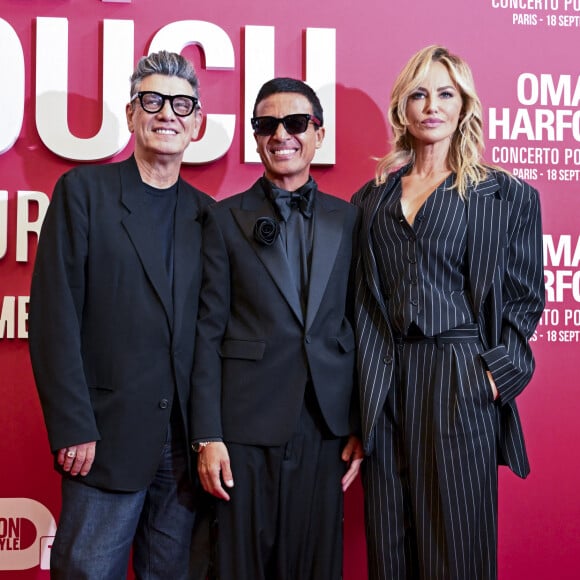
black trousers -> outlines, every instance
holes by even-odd
[[[483,350],[476,329],[466,331],[458,329],[441,334],[442,340],[399,341],[396,352],[397,377],[376,427],[375,449],[363,464],[363,482],[365,490],[365,513],[370,580],[494,580],[497,576],[497,466],[498,412],[479,352]]]
[[[345,465],[340,456],[344,440],[329,435],[315,403],[307,396],[295,433],[285,445],[274,447],[251,446],[227,443],[235,485],[230,492],[230,502],[219,501],[217,507],[217,572],[220,580],[339,580],[342,576],[343,498],[340,481],[345,472]]]

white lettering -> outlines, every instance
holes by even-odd
[[[564,9],[567,10],[580,11],[580,0],[564,0]]]
[[[528,10],[557,10],[559,5],[559,0],[492,0],[491,4],[493,8]],[[563,0],[566,2],[578,1],[580,0]]]
[[[523,108],[516,109],[512,124],[511,119],[511,113],[509,108],[502,108],[499,115],[497,109],[492,107],[489,111],[488,123],[489,127],[489,139],[500,138],[504,140],[516,140],[521,137],[534,141],[563,141],[570,131],[575,141],[580,141],[580,110],[576,111],[557,109],[553,111],[549,109],[534,109],[530,110]]]
[[[38,237],[49,203],[49,198],[45,193],[33,191],[18,191],[17,218],[16,262],[28,262],[28,248],[29,234],[32,233]],[[30,209],[31,203],[37,203],[37,219],[31,220],[30,215]]]
[[[509,139],[510,129],[510,109],[506,107],[501,109],[501,117],[497,113],[498,109],[491,107],[488,112],[489,139],[497,139],[497,130],[501,129],[502,133],[500,138],[505,140]]]
[[[76,161],[95,161],[114,156],[127,146],[131,136],[126,126],[125,107],[128,99],[127,80],[134,68],[134,22],[129,20],[104,20],[102,46],[102,120],[98,132],[90,138],[80,138],[71,133],[68,122],[69,24],[67,18],[38,17],[36,31],[36,93],[35,97],[37,130],[42,141],[56,155]],[[318,93],[324,108],[326,133],[323,147],[316,152],[314,162],[318,164],[335,164],[336,154],[336,29],[306,28],[305,81]],[[148,52],[164,49],[179,52],[189,45],[196,45],[204,52],[203,66],[208,70],[235,70],[235,55],[231,40],[223,29],[209,22],[187,20],[170,23],[155,33]],[[21,130],[24,111],[24,88],[25,70],[21,44],[13,29],[0,18],[0,57],[11,77],[12,92],[0,95],[0,102],[12,115],[4,119],[0,139],[0,155],[13,145]],[[243,114],[248,121],[257,91],[263,82],[275,76],[273,27],[247,26],[244,33],[246,42]],[[231,149],[236,126],[236,113],[207,113],[203,135],[187,147],[183,163],[197,164],[210,162],[220,158]],[[258,161],[250,123],[244,122],[244,161]]]
[[[573,94],[572,91],[572,79],[571,75],[559,75],[556,82],[552,74],[541,74],[540,77],[531,73],[523,73],[518,77],[517,86],[517,96],[520,103],[527,106],[536,104],[556,106],[577,107],[580,101],[580,76],[577,77]]]
[[[0,559],[0,571],[6,571],[27,570],[41,564],[41,569],[49,569],[45,566],[42,566],[42,562],[46,562],[50,546],[56,530],[56,523],[49,510],[43,505],[35,500],[27,498],[0,498],[0,512],[5,518],[17,517],[29,520],[34,526],[36,534],[31,545],[26,548],[3,553]]]
[[[569,309],[564,309],[564,319],[565,325],[580,326],[580,310],[576,309],[575,310]]]
[[[567,165],[571,163],[575,165],[580,165],[580,149],[564,148],[564,160]]]
[[[233,70],[235,66],[234,50],[230,39],[224,30],[215,24],[202,21],[189,20],[170,23],[156,33],[149,48],[149,53],[156,52],[163,49],[179,53],[187,46],[192,44],[198,46],[203,50],[205,59],[205,69],[210,70]],[[225,155],[231,146],[233,141],[236,122],[236,116],[232,114],[206,114],[205,132],[200,139],[191,143],[184,154],[183,163],[198,164],[214,161]]]
[[[0,314],[0,338],[11,339],[15,338],[15,312],[16,296],[3,296],[2,307]]]
[[[524,109],[517,109],[510,138],[513,140],[517,139],[520,134],[530,140],[534,140],[534,128],[530,118],[528,110]]]
[[[9,90],[0,90],[0,110],[3,111],[0,135],[0,154],[10,149],[17,139],[22,127],[24,113],[25,93],[25,68],[23,50],[19,39],[13,28],[4,20],[0,18],[0,65],[3,77],[9,86]]]
[[[3,296],[2,306],[0,314],[0,339],[28,339],[28,330],[27,326],[28,318],[28,314],[29,296]]]
[[[537,102],[539,92],[537,76],[529,73],[523,73],[518,77],[517,86],[517,96],[520,103],[524,105],[531,105]],[[526,87],[529,88],[526,93]],[[526,94],[530,95],[526,96]]]
[[[48,149],[65,158],[79,161],[100,160],[114,155],[122,150],[129,142],[130,134],[126,125],[125,106],[128,100],[127,81],[133,69],[134,26],[132,21],[105,20],[103,27],[103,85],[102,123],[98,134],[88,139],[74,137],[68,129],[68,20],[63,18],[42,18],[37,18],[36,87],[36,123],[39,136]]]
[[[545,282],[546,298],[548,302],[564,302],[566,290],[571,291],[572,297],[576,302],[580,302],[580,271],[564,270],[557,270],[555,271],[545,270]]]
[[[8,242],[8,192],[5,190],[0,190],[0,260],[5,257],[7,252]]]
[[[502,164],[529,164],[533,165],[542,164],[547,164],[558,165],[560,157],[559,149],[546,147],[511,147],[505,146],[501,147],[495,146],[492,149],[492,159],[493,163]]]
[[[306,81],[316,92],[324,109],[324,122],[326,129],[323,145],[316,152],[313,162],[317,164],[333,165],[336,161],[336,34],[335,29],[308,28],[306,32]]]
[[[306,32],[306,82],[316,91],[324,110],[325,139],[323,145],[316,153],[313,162],[317,164],[332,165],[336,160],[336,31],[332,29],[308,28]],[[275,31],[274,27],[247,26],[245,30],[245,69],[246,73],[244,101],[244,119],[249,120],[252,115],[255,98],[262,84],[275,76]],[[250,123],[246,121],[244,135],[244,162],[259,162],[260,158],[257,153]]]
[[[244,66],[246,71],[244,101],[244,117],[245,121],[244,140],[244,162],[258,163],[260,159],[256,151],[256,146],[249,120],[252,116],[255,99],[262,84],[275,76],[275,28],[266,26],[245,26],[245,51]]]
[[[572,236],[568,234],[558,236],[556,246],[554,236],[547,234],[543,234],[543,245],[544,267],[578,267],[580,260],[580,236],[576,239],[574,247],[572,249]]]
[[[545,308],[541,316],[539,321],[539,325],[550,325],[557,326],[559,323],[559,310],[550,308]]]

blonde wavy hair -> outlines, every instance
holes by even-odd
[[[463,104],[458,127],[451,140],[448,156],[449,167],[457,175],[453,187],[457,188],[460,196],[464,198],[469,185],[476,185],[487,176],[489,166],[483,162],[482,157],[484,146],[482,122],[482,105],[476,93],[472,73],[468,65],[460,57],[451,54],[445,47],[433,45],[422,49],[413,56],[405,66],[395,82],[391,95],[388,117],[393,134],[391,151],[377,163],[375,178],[377,184],[385,182],[389,174],[402,166],[415,163],[414,139],[407,129],[406,107],[409,98],[420,86],[429,73],[432,63],[439,62],[445,66],[453,82],[460,92]]]

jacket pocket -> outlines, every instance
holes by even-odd
[[[221,345],[219,353],[222,358],[226,358],[250,360],[262,360],[266,347],[265,341],[236,340],[237,339],[225,339]]]
[[[341,350],[345,353],[350,352],[355,349],[355,339],[352,331],[347,334],[342,335],[337,337],[337,341]]]

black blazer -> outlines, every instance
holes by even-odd
[[[312,259],[307,310],[303,317],[297,290],[292,283],[285,253],[279,237],[271,247],[260,243],[252,235],[256,219],[276,216],[258,181],[251,189],[218,203],[209,210],[203,238],[204,270],[201,294],[193,382],[192,414],[194,439],[222,438],[227,442],[260,445],[281,445],[289,439],[297,423],[304,396],[305,386],[310,377],[328,427],[337,436],[347,435],[351,430],[349,414],[353,383],[354,361],[354,334],[347,315],[347,292],[357,211],[355,207],[335,197],[318,192],[315,205]]]
[[[525,476],[530,470],[515,398],[530,381],[534,368],[534,359],[528,342],[534,331],[544,306],[544,285],[540,209],[538,192],[527,183],[514,179],[502,172],[490,171],[488,178],[467,192],[469,280],[473,309],[485,349],[481,355],[492,374],[500,394],[501,420],[499,445],[502,459],[518,475]],[[391,193],[404,169],[390,176],[385,184],[376,187],[371,181],[353,197],[353,203],[362,209],[359,259],[357,263],[355,308],[361,412],[364,445],[367,453],[372,452],[374,427],[393,379],[393,338],[387,317],[387,310],[381,291],[371,232],[376,213],[383,199]]]
[[[61,177],[57,184],[42,228],[32,281],[29,324],[30,353],[51,447],[54,451],[71,445],[98,440],[95,461],[90,472],[84,479],[88,484],[113,490],[137,490],[146,487],[154,475],[165,438],[175,393],[178,397],[177,404],[186,425],[201,269],[201,217],[211,199],[180,179],[175,220],[174,281],[173,296],[158,242],[151,235],[152,228],[143,207],[142,183],[134,157],[120,163],[77,167]]]

